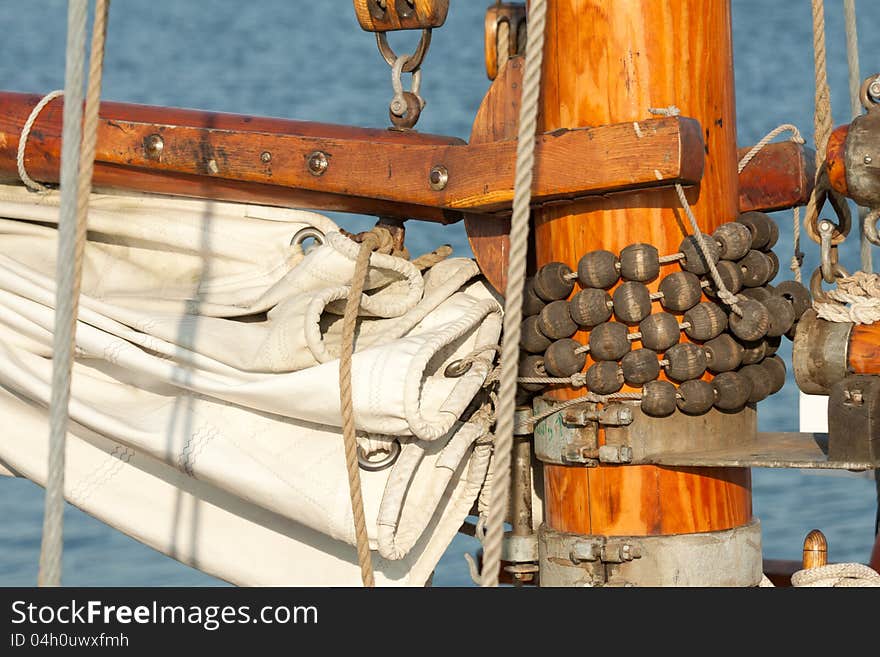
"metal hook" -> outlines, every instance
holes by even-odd
[[[408,56],[408,60],[403,68],[403,72],[410,73],[420,68],[429,49],[432,35],[432,28],[424,28],[418,46],[412,54]],[[377,32],[376,36],[378,48],[388,65],[393,67],[399,58],[389,44],[386,32]]]

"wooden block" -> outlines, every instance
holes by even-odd
[[[768,212],[806,205],[812,192],[815,179],[815,152],[802,145],[788,141],[768,144],[752,159],[739,175],[739,212],[758,211]],[[740,148],[737,154],[738,160],[747,154],[751,148]]]
[[[361,27],[366,31],[379,32],[440,27],[445,23],[449,7],[449,0],[353,0],[355,12]]]

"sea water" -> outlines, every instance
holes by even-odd
[[[104,99],[385,128],[391,91],[389,68],[377,53],[373,36],[359,29],[350,0],[262,0],[256,3],[233,0],[127,0],[111,6],[104,84]],[[813,62],[810,0],[732,0],[736,82],[739,144],[752,144],[780,123],[796,123],[812,144]],[[866,561],[872,544],[876,505],[874,480],[863,474],[818,475],[803,471],[754,469],[754,510],[762,522],[765,557],[799,559],[803,537],[815,526],[826,532],[832,561]],[[428,103],[418,128],[423,131],[467,138],[474,115],[488,85],[483,66],[483,14],[490,0],[454,0],[446,26],[436,31],[424,66],[422,92]],[[218,580],[157,553],[70,506],[65,519],[64,584],[94,586],[178,586],[223,584]],[[0,6],[0,89],[43,93],[63,86],[66,3],[61,0],[4,0]],[[43,503],[43,489],[26,481],[0,479],[0,586],[32,586],[36,581]],[[849,121],[850,112],[841,2],[828,3],[828,60],[835,124]],[[782,392],[759,404],[759,428],[764,431],[797,431],[798,392],[791,374]],[[450,243],[458,255],[470,255],[463,227],[409,222],[407,240],[413,254]],[[880,61],[872,54],[880,52],[880,2],[858,2],[863,75],[880,72]],[[478,548],[473,538],[457,537],[437,568],[434,585],[470,585],[463,554]],[[786,268],[792,248],[791,212],[776,213],[782,234],[776,250],[783,265],[778,281],[791,276]],[[858,248],[854,236],[842,247],[842,261],[851,270],[858,269]],[[333,215],[347,230],[362,230],[374,224],[373,218]],[[417,35],[392,35],[392,45],[402,52],[413,48]],[[817,264],[817,247],[805,242],[807,276]],[[791,344],[784,340],[779,353],[790,363]]]

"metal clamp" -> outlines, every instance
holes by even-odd
[[[392,87],[394,91],[394,96],[389,106],[389,118],[396,129],[405,130],[413,128],[420,118],[420,114],[426,103],[419,93],[421,81],[421,69],[417,68],[412,73],[412,82],[410,91],[405,91],[401,77],[411,56],[401,55],[394,63],[392,67]]]

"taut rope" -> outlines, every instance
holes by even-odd
[[[109,0],[97,0],[94,22],[84,124],[82,106],[85,47],[87,0],[70,0],[68,7],[68,24],[61,164],[61,202],[58,231],[59,237],[56,277],[57,283],[55,323],[53,337],[52,382],[50,410],[49,460],[46,487],[46,498],[38,584],[42,586],[60,586],[62,570],[65,448],[68,419],[68,410],[83,257],[86,235],[88,202],[94,162]]]
[[[493,487],[483,551],[482,586],[493,587],[498,585],[505,517],[508,505],[511,451],[513,443],[514,417],[521,329],[523,289],[526,276],[526,260],[528,245],[531,193],[534,170],[536,133],[547,8],[546,0],[532,0],[528,12],[528,37],[518,137],[515,190],[511,223],[508,278],[505,296],[505,308],[498,403],[496,407],[495,452],[493,462]]]

